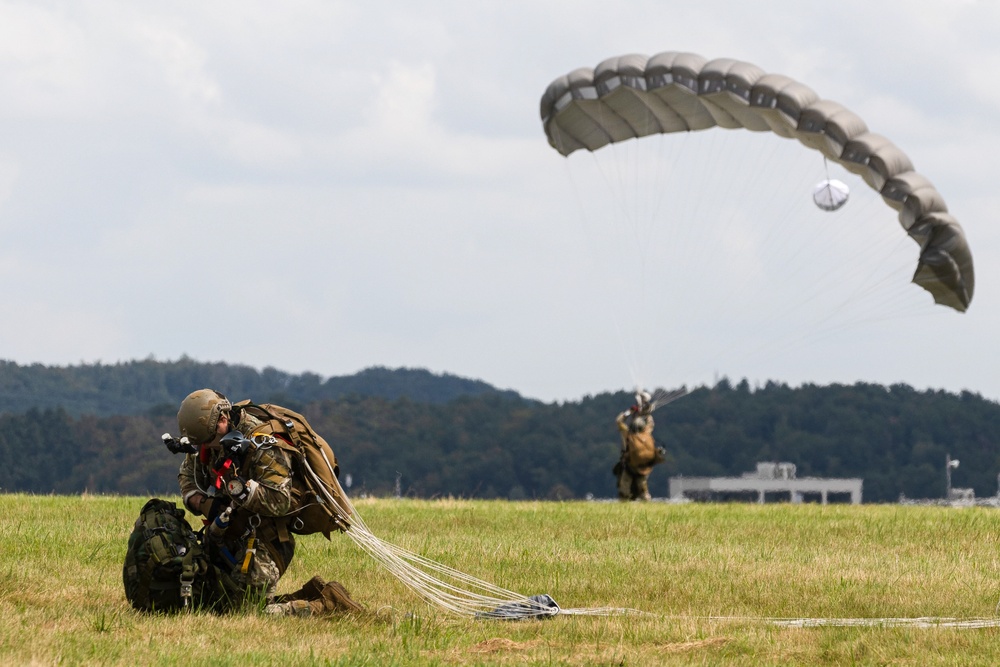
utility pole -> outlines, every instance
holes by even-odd
[[[951,469],[959,467],[959,460],[950,458],[950,454],[946,454],[946,497],[945,495],[946,500],[951,500],[951,491],[952,487],[951,480]]]

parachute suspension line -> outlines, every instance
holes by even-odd
[[[936,312],[918,304],[929,300],[929,296],[911,287],[906,279],[912,270],[913,252],[912,241],[895,226],[892,214],[875,191],[863,186],[852,202],[850,214],[847,209],[825,212],[806,205],[802,221],[819,229],[808,249],[804,244],[804,252],[782,251],[785,267],[790,271],[789,280],[800,282],[805,288],[794,299],[775,309],[777,318],[787,318],[795,312],[805,312],[814,299],[821,298],[831,302],[827,310],[813,321],[804,323],[797,342],[829,337],[839,331],[879,321],[888,322],[910,313],[932,318]],[[817,271],[810,265],[828,253],[829,248],[843,247],[858,237],[866,239],[866,243],[853,243],[849,252],[843,252],[838,262],[817,262],[817,267],[825,266],[825,271]],[[823,173],[827,180],[831,180],[829,159],[823,157]],[[844,178],[860,182],[860,177],[845,172]],[[794,192],[805,192],[807,183],[803,183]],[[804,197],[792,197],[787,201],[804,201]],[[773,349],[783,344],[776,336]]]
[[[656,285],[656,301],[664,304],[672,320],[680,324],[689,321],[692,309],[711,308],[699,294],[703,288],[698,271],[689,269],[692,263],[704,267],[704,256],[712,250],[707,243],[705,205],[717,190],[715,181],[720,159],[717,137],[698,136],[690,132],[682,132],[675,136],[661,136],[657,142],[661,159],[671,166],[669,177],[660,182],[651,183],[649,187],[665,193],[665,207],[657,213],[655,238],[651,233],[649,245],[664,249],[658,262],[659,278]],[[666,344],[660,360],[648,360],[651,350],[645,349],[647,374],[658,361],[667,373],[660,381],[673,380],[679,357],[689,351],[683,340],[684,332],[677,325],[653,330],[651,323],[645,323],[642,336],[649,339],[660,339]],[[637,378],[637,385],[651,386],[657,384],[645,378]]]
[[[897,239],[889,239],[887,235],[872,235],[868,238],[879,239],[856,256],[852,265],[855,282],[836,305],[815,325],[815,329],[844,329],[875,321],[888,321],[921,312],[925,315],[934,314],[918,306],[919,300],[930,297],[914,290],[901,276],[908,275],[912,264],[913,242],[903,234],[897,234]],[[885,216],[880,215],[868,218],[869,225],[884,227]]]
[[[755,339],[744,335],[728,337],[718,351],[722,356],[739,353],[759,356],[768,351],[779,354],[789,343],[800,344],[803,337],[819,332],[830,332],[833,313],[839,313],[842,307],[855,312],[858,305],[868,306],[867,314],[887,312],[870,309],[868,292],[894,303],[897,297],[876,288],[893,286],[906,295],[923,296],[892,272],[882,259],[890,257],[881,241],[888,241],[890,232],[893,246],[910,242],[887,222],[885,207],[877,207],[883,219],[866,221],[877,233],[863,236],[853,224],[848,229],[841,214],[821,213],[801,194],[810,191],[817,175],[807,168],[789,169],[787,159],[780,160],[779,148],[808,157],[808,164],[816,164],[812,155],[794,141],[770,141],[760,141],[760,147],[745,151],[756,158],[750,169],[742,169],[744,189],[730,188],[733,200],[742,201],[746,194],[757,190],[759,181],[784,173],[793,178],[785,180],[791,187],[761,189],[760,193],[771,196],[759,209],[742,208],[722,212],[717,221],[721,230],[717,239],[708,239],[710,252],[716,242],[742,238],[752,231],[760,238],[754,244],[746,246],[747,259],[757,256],[763,262],[754,270],[774,273],[781,283],[800,286],[789,291],[791,298],[763,298],[755,286],[755,273],[738,274],[729,282],[728,297],[705,303],[704,321],[725,321],[733,304],[759,302],[751,318],[733,322],[733,326],[747,332],[754,330],[761,334]],[[840,298],[833,308],[814,320],[804,322],[807,333],[793,327],[786,330],[772,323],[791,322],[790,314],[804,314],[817,297],[827,300]],[[855,245],[842,264],[818,260],[826,257],[828,247],[844,246],[843,240],[864,236],[869,243]],[[857,276],[846,284],[842,275],[850,260],[857,264]],[[905,269],[912,260],[912,251],[904,258],[899,258],[898,265]],[[870,208],[878,195],[865,200]],[[874,279],[860,280],[862,275],[875,275]],[[829,173],[829,164],[824,162],[823,172]],[[767,218],[760,218],[760,211],[766,211]],[[698,250],[688,243],[693,253]]]
[[[593,165],[612,196],[608,201],[615,209],[605,222],[611,222],[612,237],[599,246],[605,255],[616,255],[608,268],[617,269],[625,283],[611,303],[616,336],[633,384],[642,385],[653,331],[636,330],[637,318],[645,318],[642,312],[652,299],[659,296],[660,288],[651,277],[656,274],[651,260],[662,236],[672,248],[677,231],[685,229],[671,216],[664,222],[663,209],[670,204],[668,190],[664,185],[672,180],[679,161],[665,159],[666,143],[661,135],[656,134],[660,141],[634,139],[622,142],[612,142],[597,155],[591,151]],[[632,128],[638,135],[651,127],[660,127],[659,122],[647,107],[644,120]],[[598,107],[598,122],[604,123],[604,107]],[[651,150],[655,148],[661,153],[651,159]]]
[[[819,212],[807,206],[811,216],[818,219],[820,234],[817,238],[824,244],[815,252],[823,252],[824,248],[842,246],[844,240],[861,234],[864,228],[869,227],[873,231],[865,236],[869,243],[854,245],[850,252],[844,255],[841,264],[827,266],[825,271],[815,276],[817,288],[825,293],[842,295],[823,316],[810,326],[814,331],[828,326],[840,314],[865,305],[859,298],[862,291],[861,285],[868,280],[862,274],[870,274],[884,265],[886,256],[881,241],[887,238],[884,232],[894,230],[884,226],[887,218],[882,206],[877,212],[871,204],[878,197],[866,189],[863,196],[856,198],[850,216],[844,211]],[[804,308],[808,301],[808,297],[800,296],[794,303],[795,308]],[[823,174],[830,180],[830,162],[823,156]],[[844,271],[838,270],[841,266],[850,268],[849,284],[845,284]],[[811,262],[813,258],[805,256],[804,261]],[[878,214],[882,214],[883,220],[878,220]]]
[[[803,178],[801,170],[789,171],[781,155],[794,148],[791,144],[780,141],[767,141],[759,134],[748,135],[726,134],[734,141],[742,141],[749,149],[737,154],[739,173],[748,175],[734,199],[742,205],[731,210],[720,240],[739,239],[730,251],[742,266],[729,282],[729,302],[756,304],[752,312],[748,310],[738,320],[728,315],[729,303],[717,300],[713,320],[730,321],[730,325],[744,331],[758,331],[757,336],[724,337],[716,351],[719,360],[726,364],[728,359],[747,356],[772,341],[780,339],[784,332],[777,324],[783,319],[767,312],[783,308],[781,299],[767,297],[770,284],[788,284],[796,280],[795,257],[801,255],[801,237],[795,234],[800,207],[795,198],[787,195],[799,187],[795,182]],[[781,188],[765,185],[775,181],[778,174]],[[773,257],[782,257],[780,272]],[[746,205],[749,198],[756,199],[756,206]]]
[[[766,239],[764,243],[770,245],[770,240],[774,240],[774,255],[784,257],[782,265],[790,283],[798,283],[803,286],[795,297],[774,309],[774,317],[785,317],[800,310],[831,289],[837,278],[835,268],[828,264],[817,263],[817,259],[822,256],[823,250],[835,242],[835,238],[843,234],[841,224],[816,224],[812,221],[818,216],[816,210],[804,202],[804,197],[786,197],[783,217],[788,223],[780,233]],[[793,186],[793,193],[807,193],[808,185],[815,177],[809,169],[803,169],[799,172],[802,177]],[[828,164],[824,156],[823,165],[824,171],[828,174]],[[799,234],[806,225],[813,226],[804,234]],[[817,277],[816,268],[825,269]]]
[[[594,219],[594,213],[584,205],[585,198],[568,157],[565,164],[566,178],[572,187],[579,214],[577,218],[585,229],[584,235],[590,260],[586,264],[595,276],[599,275],[600,269],[609,266],[623,266],[616,255],[623,252],[623,247],[630,247],[636,244],[627,242],[633,231],[621,224],[612,226],[610,240],[602,237],[609,231],[600,220]],[[625,293],[613,295],[614,300],[594,315],[597,320],[603,320],[609,317],[613,323],[620,350],[624,356],[631,375],[634,376],[634,364],[627,345],[620,314],[630,310]],[[620,190],[614,187],[615,180],[610,170],[591,154],[592,159],[589,163],[591,170],[599,175],[606,188],[614,193]],[[605,217],[615,223],[625,219],[625,208],[616,208],[622,204],[623,198],[617,197],[612,199],[617,211]],[[640,280],[634,279],[627,283],[628,294],[632,294]]]
[[[832,244],[845,234],[841,231],[847,222],[851,225],[846,234],[863,235],[869,242],[855,245],[853,251],[845,259],[845,267],[850,272],[851,284],[843,292],[843,297],[814,327],[817,331],[835,324],[838,330],[876,321],[887,321],[911,315],[933,316],[935,311],[925,308],[930,295],[913,289],[906,279],[911,273],[915,248],[912,240],[898,228],[894,217],[881,200],[881,196],[866,188],[859,188],[850,205],[853,210],[849,216],[843,217],[848,208],[820,214],[829,217],[837,223],[829,227],[837,233],[827,239]],[[839,280],[831,268],[818,284],[831,287]],[[829,168],[824,157],[828,177]],[[861,178],[849,175],[857,181]]]
[[[626,270],[634,272],[636,286],[626,318],[616,318],[617,335],[625,357],[632,385],[638,387],[647,386],[649,366],[647,358],[652,348],[650,341],[656,338],[656,332],[644,329],[640,324],[654,300],[660,298],[663,290],[656,280],[658,272],[653,262],[654,250],[675,238],[677,221],[670,216],[667,184],[674,179],[677,161],[666,159],[667,146],[662,135],[657,134],[658,141],[640,140],[627,142],[630,150],[630,163],[626,166],[631,177],[632,192],[627,195],[635,202],[632,215],[626,222],[634,231],[632,247],[623,246],[624,260],[619,264]],[[646,124],[660,125],[651,111],[646,110]]]
[[[637,374],[636,349],[623,327],[623,314],[634,312],[637,304],[646,301],[646,257],[648,253],[643,242],[643,226],[640,211],[641,203],[637,194],[642,191],[639,182],[641,152],[634,141],[619,143],[612,142],[605,150],[613,157],[609,160],[591,153],[593,167],[600,176],[606,188],[615,195],[610,200],[614,206],[610,216],[612,237],[604,241],[597,240],[595,244],[602,265],[618,269],[625,280],[625,291],[612,297],[614,301],[606,306],[614,324],[616,338],[630,376],[634,382]]]
[[[637,182],[637,167],[629,166],[627,162],[637,163],[639,159],[637,152],[628,150],[635,147],[631,143],[612,146],[619,153],[624,152],[625,169],[618,172],[619,177],[624,179],[631,174],[627,189],[620,189],[625,194],[620,199],[624,205],[632,204],[624,209],[617,226],[619,231],[611,241],[610,251],[614,253],[613,266],[620,270],[625,281],[626,291],[619,296],[612,296],[616,301],[609,305],[619,349],[630,379],[635,384],[639,370],[636,343],[629,334],[628,323],[647,300],[648,264],[648,252],[643,241],[643,222],[640,215],[639,186]],[[612,165],[620,166],[624,162],[613,160]]]
[[[638,316],[629,318],[626,330],[620,335],[630,352],[630,374],[633,385],[638,388],[656,385],[656,381],[651,376],[651,355],[657,343],[665,344],[667,356],[676,354],[681,347],[673,329],[657,330],[648,321],[648,313],[660,303],[664,304],[669,312],[676,312],[677,293],[691,289],[690,276],[665,270],[665,266],[676,266],[679,255],[686,246],[684,239],[692,234],[682,212],[677,207],[678,198],[671,196],[676,189],[673,184],[679,182],[692,186],[692,174],[674,154],[688,150],[690,140],[689,133],[683,133],[671,142],[664,135],[657,135],[654,141],[646,140],[636,143],[635,152],[640,159],[635,170],[638,194],[646,193],[649,200],[643,216],[636,222],[640,233],[636,251],[641,260],[641,290],[636,309],[631,311]]]
[[[735,177],[710,176],[691,170],[703,184],[698,195],[692,196],[697,190],[679,182],[673,189],[677,195],[669,215],[678,220],[678,240],[666,265],[680,268],[667,272],[677,291],[705,295],[697,300],[689,298],[686,307],[679,299],[675,311],[680,319],[694,326],[694,315],[702,322],[720,322],[736,331],[754,326],[757,316],[750,320],[733,319],[733,305],[761,301],[762,293],[757,285],[761,271],[770,270],[769,266],[760,264],[762,253],[774,253],[791,238],[780,230],[795,216],[793,199],[783,195],[783,189],[765,187],[761,184],[784,172],[802,179],[802,170],[784,170],[779,149],[793,146],[779,141],[766,141],[758,133],[744,134],[728,129],[706,135],[698,135],[698,145],[691,151],[697,159],[684,160],[704,172],[737,173]],[[703,331],[704,336],[726,339],[718,330]],[[709,282],[721,290],[716,296],[704,288]],[[750,199],[762,200],[765,205],[749,206]],[[739,345],[746,346],[747,342],[739,335]]]
[[[525,595],[502,588],[382,540],[371,532],[335,476],[331,476],[334,482],[328,487],[323,486],[323,495],[339,509],[343,515],[351,517],[345,533],[353,542],[393,576],[428,604],[449,614],[475,618],[511,618],[503,615],[504,610],[516,613],[516,617],[551,616],[556,614],[605,616],[644,613],[637,610],[622,608],[596,608],[564,609],[545,605]],[[346,507],[342,507],[334,498],[341,498]],[[316,479],[321,479],[309,470]]]
[[[805,289],[781,307],[775,307],[775,318],[790,321],[795,313],[807,312],[814,298],[831,302],[817,317],[803,322],[794,339],[783,335],[763,340],[752,352],[759,355],[782,350],[787,345],[803,346],[825,340],[836,340],[840,333],[853,329],[870,333],[875,323],[895,324],[905,316],[933,317],[939,313],[927,307],[928,296],[907,283],[913,256],[913,241],[900,231],[877,193],[863,187],[849,208],[833,212],[821,212],[816,207],[806,206],[804,225],[815,226],[812,218],[820,221],[813,252],[798,253],[799,280]],[[807,265],[833,249],[851,246],[849,252],[841,251],[837,263],[825,263],[825,271],[814,271]],[[858,236],[867,239],[865,244],[850,243]],[[790,253],[785,256],[790,265],[794,255]],[[828,175],[829,164],[825,162],[824,167]],[[861,179],[848,173],[847,178]]]
[[[721,129],[712,133],[682,132],[626,141],[567,158],[566,169],[593,253],[594,276],[611,271],[617,288],[595,317],[614,321],[610,342],[617,339],[632,385],[645,387],[680,380],[694,384],[711,371],[754,378],[755,373],[738,369],[786,358],[789,350],[809,355],[809,344],[851,330],[866,330],[879,322],[889,326],[908,314],[935,318],[937,311],[916,305],[930,296],[909,284],[915,247],[876,192],[866,187],[858,188],[848,207],[830,213],[817,208],[809,196],[816,182],[826,176],[861,183],[861,179],[818,155],[795,140],[763,133]],[[652,324],[657,312],[667,314],[666,323]],[[708,347],[709,355],[692,356],[696,347]],[[579,180],[590,172],[595,180]]]

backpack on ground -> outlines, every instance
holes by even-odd
[[[293,466],[293,509],[290,514],[289,531],[303,535],[322,533],[328,540],[332,531],[345,531],[349,528],[350,506],[344,497],[338,480],[339,467],[331,447],[310,425],[302,415],[289,409],[273,404],[256,405],[246,400],[234,406],[264,423],[253,432],[275,436],[280,446],[291,454]]]
[[[187,520],[183,509],[170,502],[154,498],[144,505],[129,537],[123,569],[123,580],[126,597],[134,608],[141,611],[166,613],[209,607],[217,600],[215,569]]]

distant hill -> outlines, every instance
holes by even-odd
[[[159,439],[162,432],[176,432],[178,403],[195,388],[214,387],[233,398],[278,403],[301,412],[333,446],[349,493],[383,495],[399,492],[411,497],[552,498],[614,497],[613,467],[621,449],[614,416],[634,400],[629,392],[606,393],[562,403],[543,403],[473,380],[412,369],[371,368],[351,376],[330,379],[182,359],[176,362],[139,361],[106,366],[53,367],[0,364],[0,492],[157,494],[176,493],[179,458],[170,454]],[[792,387],[771,381],[761,388],[723,378],[713,388],[701,387],[656,412],[656,438],[668,457],[650,476],[650,490],[657,498],[666,495],[669,476],[736,476],[754,469],[757,461],[794,462],[800,476],[864,478],[864,502],[896,502],[901,498],[943,498],[946,460],[961,460],[950,480],[955,487],[973,488],[977,497],[996,495],[1000,462],[1000,404],[969,392],[919,391],[902,384],[887,386],[867,384]]]
[[[290,374],[269,367],[261,370],[242,365],[196,362],[186,357],[174,362],[147,360],[105,365],[101,364],[70,366],[19,365],[11,361],[0,361],[0,414],[21,413],[31,409],[61,408],[71,415],[139,415],[157,407],[176,406],[191,391],[205,387],[217,389],[235,401],[251,397],[254,401],[300,405],[352,395],[389,399],[405,398],[418,403],[445,404],[460,397],[499,394],[518,399],[517,392],[500,390],[482,381],[445,374],[440,375],[421,369],[372,367],[351,375],[324,379],[314,373]]]

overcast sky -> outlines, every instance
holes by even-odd
[[[737,0],[589,2],[411,2],[142,2],[0,2],[0,275],[5,305],[0,325],[0,359],[54,365],[187,357],[330,376],[350,374],[370,366],[421,368],[473,378],[551,402],[633,387],[710,383],[721,376],[752,381],[897,383],[1000,397],[1000,365],[995,350],[1000,321],[998,205],[1000,201],[1000,2],[928,0],[751,3]],[[903,149],[937,188],[966,231],[976,264],[977,292],[964,316],[933,304],[926,293],[908,282],[918,251],[877,198],[863,213],[903,249],[870,251],[869,232],[810,222],[826,232],[785,249],[788,220],[817,213],[789,211],[785,200],[807,201],[812,182],[824,169],[819,155],[771,134],[770,143],[792,145],[808,162],[788,168],[780,155],[746,167],[728,159],[729,147],[677,149],[686,166],[638,187],[671,193],[657,212],[669,221],[747,219],[709,240],[655,231],[625,232],[601,207],[628,207],[591,172],[614,153],[560,157],[546,142],[539,116],[539,99],[550,82],[562,74],[619,54],[674,51],[741,59],[805,82],[823,97],[840,102]],[[839,278],[820,293],[832,303],[864,304],[856,317],[827,306],[818,313],[773,306],[814,299],[808,270],[830,261],[839,247],[873,266],[902,251],[905,265],[884,281],[874,300],[855,299]],[[864,183],[853,177],[851,206],[864,207]],[[779,269],[775,284],[754,282],[766,269]],[[653,171],[638,161],[642,180]]]

